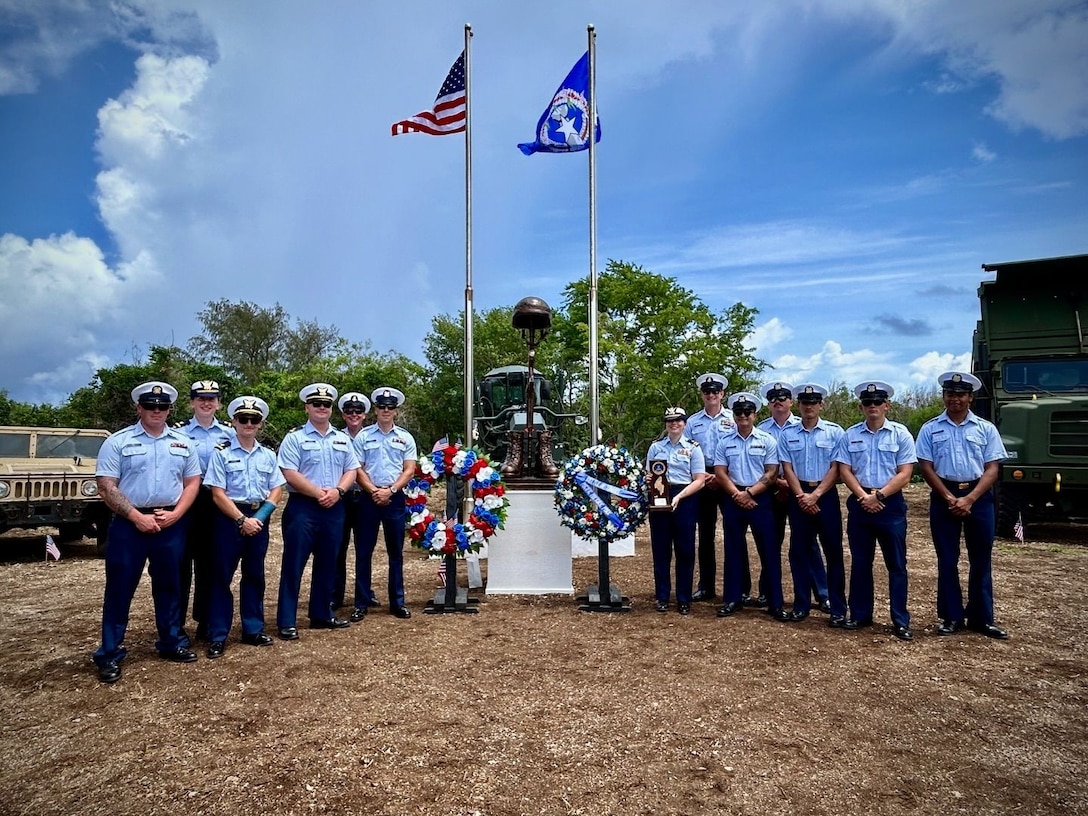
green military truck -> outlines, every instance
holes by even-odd
[[[1011,538],[1018,518],[1026,529],[1031,522],[1088,520],[1088,344],[1088,255],[1070,256],[983,265],[983,270],[996,274],[996,279],[983,281],[978,289],[981,313],[974,335],[972,371],[984,384],[984,393],[976,398],[973,410],[996,424],[1011,458],[1003,462],[997,486],[999,535]]]
[[[84,536],[95,539],[99,552],[104,552],[111,513],[99,496],[94,473],[98,452],[108,433],[103,430],[17,426],[0,426],[0,534],[9,530],[45,527],[55,527],[60,542],[74,541]]]

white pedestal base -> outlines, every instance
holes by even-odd
[[[552,490],[508,490],[506,494],[510,501],[505,527],[492,535],[487,548],[487,594],[573,594],[570,530],[561,525],[555,509]]]

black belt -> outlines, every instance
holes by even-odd
[[[804,487],[814,488],[819,487],[820,481],[811,481],[799,480],[800,484]]]
[[[972,490],[981,481],[978,479],[962,482],[958,482],[941,478],[941,481],[945,486],[951,490]]]
[[[263,503],[259,501],[255,502],[233,501],[234,505],[240,510],[245,511],[255,511],[259,509]]]
[[[741,491],[748,490],[750,487],[750,485],[742,485],[735,483],[734,484],[734,485],[737,489]]]
[[[169,512],[175,509],[176,505],[169,505],[165,506],[145,507],[139,507],[135,508],[139,513],[147,515],[153,515],[157,510],[161,510]]]

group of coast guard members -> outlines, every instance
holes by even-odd
[[[650,447],[645,462],[666,461],[670,513],[650,513],[656,610],[667,612],[672,591],[672,560],[675,555],[675,594],[678,612],[690,615],[692,601],[714,601],[717,591],[715,529],[720,511],[724,538],[719,618],[732,616],[747,606],[765,607],[768,615],[781,622],[805,621],[814,607],[828,614],[830,627],[852,630],[873,626],[873,566],[878,546],[889,575],[889,602],[892,633],[901,640],[913,640],[907,601],[907,507],[903,492],[917,463],[930,490],[929,521],[938,563],[938,636],[968,629],[1001,640],[1009,635],[994,623],[991,559],[995,529],[994,486],[1002,459],[1009,458],[995,426],[971,412],[970,405],[982,382],[969,373],[951,371],[938,376],[945,411],[922,426],[916,442],[904,425],[886,418],[895,389],[884,381],[866,381],[853,388],[864,420],[846,429],[820,417],[827,390],[818,384],[767,383],[760,393],[736,392],[728,398],[729,417],[721,407],[726,378],[712,371],[696,379],[705,408],[689,417],[682,407],[670,406],[664,413],[666,433]],[[793,585],[792,608],[787,611],[782,587],[781,562],[787,518],[789,531],[788,559]],[[746,531],[750,530],[761,567],[756,596],[752,594]],[[845,530],[852,561],[847,593],[839,483],[847,489]],[[961,537],[965,542],[969,565],[966,603],[961,589],[959,569]],[[767,401],[772,415],[757,425],[754,416]],[[700,570],[696,591],[692,592],[696,559]],[[799,404],[800,417],[791,413],[794,400]]]
[[[191,588],[196,638],[208,640],[207,657],[222,657],[235,615],[231,584],[240,567],[239,590],[240,642],[259,647],[274,643],[264,630],[265,559],[269,542],[269,522],[285,490],[288,497],[281,519],[284,545],[276,619],[277,635],[284,640],[298,639],[297,616],[302,575],[312,556],[311,586],[307,612],[311,629],[343,629],[351,624],[334,613],[344,602],[344,580],[337,573],[349,530],[356,538],[356,573],[353,621],[361,620],[369,606],[379,605],[370,586],[370,561],[381,526],[390,558],[389,597],[391,614],[400,618],[411,617],[405,603],[401,550],[405,527],[403,489],[415,467],[416,447],[410,434],[394,422],[405,395],[391,386],[375,389],[370,398],[352,391],[338,403],[349,431],[337,430],[330,421],[338,390],[327,383],[312,383],[299,392],[308,420],[285,436],[277,453],[257,441],[270,409],[265,400],[247,394],[229,402],[230,426],[216,420],[221,393],[215,381],[193,382],[190,392],[193,419],[170,428],[167,421],[179,394],[170,384],[153,380],[131,390],[137,422],[107,437],[99,454],[96,474],[101,496],[114,513],[107,537],[101,647],[92,655],[102,681],[110,684],[120,679],[131,603],[145,566],[150,574],[160,657],[183,664],[198,660],[185,627]],[[378,411],[375,425],[362,427],[372,400]]]

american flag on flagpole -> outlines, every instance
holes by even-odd
[[[58,547],[54,541],[51,535],[47,535],[45,547],[48,561],[48,556],[52,556],[55,561],[59,561],[61,557],[61,554]]]
[[[1022,519],[1022,514],[1018,512],[1018,517],[1013,527],[1013,532],[1016,539],[1022,543],[1024,542],[1025,538],[1024,531],[1024,527]]]
[[[447,135],[465,131],[467,110],[466,102],[465,55],[464,50],[451,68],[437,95],[433,108],[393,124],[391,130],[393,136],[415,132],[433,135]]]

